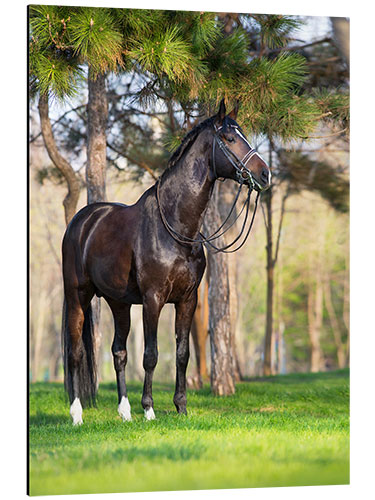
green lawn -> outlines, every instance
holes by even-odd
[[[117,413],[116,384],[101,384],[97,408],[84,409],[84,425],[74,428],[70,420],[68,403],[61,384],[35,383],[30,387],[30,495],[119,492],[308,485],[349,484],[349,374],[347,370],[327,373],[287,375],[240,383],[234,396],[222,398],[212,396],[207,386],[202,391],[188,391],[188,416],[178,416],[174,409],[172,385],[154,383],[155,421],[145,421],[140,401],[142,386],[137,383],[129,384],[129,398],[132,408],[133,422],[123,423]]]

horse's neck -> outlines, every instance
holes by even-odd
[[[193,238],[197,236],[203,222],[204,215],[210,199],[214,183],[214,178],[210,169],[211,155],[211,148],[209,139],[206,134],[200,134],[190,149],[171,170],[162,181],[160,192],[161,205],[164,213],[170,225],[178,232],[186,237]]]

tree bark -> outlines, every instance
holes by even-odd
[[[241,365],[238,353],[238,330],[237,326],[238,322],[238,300],[237,277],[237,257],[234,253],[228,255],[228,276],[229,282],[230,304],[231,333],[231,335],[233,358],[233,371],[236,381],[240,381],[243,379]]]
[[[39,106],[38,104],[42,136],[46,149],[51,160],[57,169],[61,172],[67,183],[68,192],[63,201],[66,225],[68,224],[76,212],[80,191],[80,183],[77,175],[67,160],[59,153],[53,134],[51,124],[49,117],[49,111],[48,94],[41,94],[39,100]]]
[[[266,268],[267,276],[267,288],[266,311],[266,324],[265,335],[263,371],[266,376],[272,374],[272,353],[273,319],[273,300],[274,278],[273,244],[272,227],[272,189],[271,187],[265,195],[265,200],[267,217],[266,234],[267,242],[266,246],[267,260]]]
[[[228,270],[230,318],[231,324],[231,338],[233,357],[233,371],[236,381],[240,381],[242,378],[242,374],[237,351],[237,331],[238,309],[237,271],[237,253],[228,254]],[[229,181],[229,182],[220,183],[218,186],[219,195],[218,197],[219,211],[222,222],[226,218],[232,206],[238,187],[235,183]],[[228,243],[234,239],[237,235],[237,225],[235,224],[225,235],[223,239]],[[232,223],[237,214],[237,209],[235,208],[231,217],[228,222],[228,224]]]
[[[208,380],[207,364],[206,357],[206,348],[208,333],[208,316],[209,318],[208,309],[209,309],[208,302],[208,284],[207,280],[203,280],[198,290],[198,296],[197,307],[193,319],[191,331],[196,358],[197,368],[197,380],[195,385],[199,388],[202,388],[203,381]]]
[[[308,325],[311,350],[310,361],[310,372],[316,372],[320,371],[322,360],[322,356],[320,342],[320,330],[318,320],[317,322],[316,309],[320,307],[316,302],[314,290],[312,285],[310,283],[308,293]]]
[[[350,298],[350,283],[349,260],[349,256],[348,251],[345,256],[345,267],[344,286],[343,309],[343,320],[347,331],[346,354],[346,366],[349,366],[350,362],[350,304],[349,306]]]
[[[323,288],[321,272],[321,265],[320,261],[313,263],[311,254],[309,257],[309,277],[307,309],[308,319],[308,327],[311,351],[310,360],[310,372],[317,372],[321,370],[323,366],[323,356],[320,342],[320,338],[323,316]]]
[[[105,74],[94,75],[90,67],[89,69],[88,84],[88,98],[87,113],[88,117],[87,128],[87,161],[86,172],[87,194],[87,204],[106,201],[106,130],[108,114],[108,105]],[[100,313],[100,299],[95,296],[92,300],[92,312],[94,328],[95,352],[98,360],[101,338],[101,333],[99,329]]]
[[[33,354],[32,375],[32,382],[38,381],[38,377],[40,365],[40,360],[43,341],[45,328],[46,318],[46,312],[48,308],[48,298],[47,291],[42,287],[38,300],[37,315],[37,319],[34,331],[33,342],[34,350]]]
[[[333,303],[332,298],[330,283],[327,276],[324,283],[324,293],[325,303],[330,321],[334,338],[336,348],[338,365],[339,368],[344,368],[346,365],[346,358],[345,347],[342,341],[339,323],[336,315]]]
[[[94,76],[89,68],[88,89],[88,102],[87,111],[88,115],[87,132],[87,166],[86,171],[87,193],[87,203],[89,204],[106,200],[106,131],[108,112],[108,105],[104,74]]]
[[[330,17],[334,33],[334,38],[338,49],[345,61],[348,67],[350,62],[350,45],[349,41],[350,37],[350,31],[349,22],[346,18],[342,17]]]
[[[215,395],[227,395],[234,394],[235,390],[235,379],[233,371],[233,356],[231,336],[230,299],[228,272],[228,259],[226,254],[220,253],[215,254],[208,252],[207,258],[210,277],[209,282],[208,298],[209,304],[209,326],[211,353],[211,389]],[[215,189],[205,217],[204,226],[206,234],[210,234],[220,225],[221,221],[218,208],[218,190]]]

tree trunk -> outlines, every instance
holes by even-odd
[[[106,131],[108,112],[108,105],[104,74],[94,75],[90,67],[89,69],[88,86],[88,101],[87,112],[88,116],[87,131],[87,162],[86,171],[87,193],[87,204],[106,201]],[[95,349],[96,355],[98,359],[101,338],[101,334],[99,329],[100,311],[100,299],[95,296],[92,300],[92,311],[94,327]]]
[[[61,336],[61,332],[57,329],[56,330],[55,326],[53,322],[50,327],[52,331],[51,334],[56,338],[52,346],[51,352],[49,354],[49,361],[48,365],[49,381],[57,381],[58,379],[59,366],[61,358],[60,343]]]
[[[210,278],[209,281],[208,299],[209,303],[209,327],[211,351],[211,389],[215,395],[229,395],[235,393],[235,379],[233,371],[233,357],[231,335],[230,298],[228,274],[228,259],[226,254],[220,253],[215,254],[208,252],[207,258]],[[215,189],[205,217],[204,226],[206,234],[210,234],[220,225],[221,221],[218,208],[218,190]]]
[[[32,372],[32,382],[37,381],[40,367],[40,359],[44,335],[46,319],[46,314],[48,307],[48,296],[45,288],[42,288],[39,295],[37,311],[37,319],[34,331],[33,345],[34,347],[33,357]]]
[[[320,346],[319,333],[316,328],[316,325],[314,311],[314,292],[312,284],[309,284],[308,295],[307,307],[308,319],[308,327],[310,343],[311,350],[310,359],[310,372],[319,372],[321,358],[320,351]]]
[[[142,307],[134,306],[131,309],[131,330],[129,338],[129,348],[132,356],[128,355],[128,365],[129,369],[132,374],[132,379],[134,380],[143,381],[144,376],[143,361],[144,336],[143,331],[142,311]]]
[[[320,270],[321,263],[319,262],[312,263],[312,257],[310,254],[309,263],[309,274],[308,297],[307,311],[308,315],[308,326],[311,350],[310,365],[310,372],[317,372],[321,370],[323,366],[323,359],[320,341],[320,334],[322,325],[323,313],[323,289],[322,278]]]
[[[344,59],[348,67],[350,62],[350,45],[349,41],[350,37],[350,30],[349,21],[344,17],[330,17],[333,29],[334,35],[334,39],[338,48],[340,53]]]
[[[237,278],[237,257],[235,253],[228,255],[228,276],[229,282],[230,304],[231,335],[233,359],[233,371],[236,381],[241,381],[243,377],[237,348],[238,342],[237,328],[238,318],[238,301]]]
[[[266,311],[266,325],[264,351],[264,360],[263,369],[264,375],[272,375],[272,347],[273,343],[272,339],[273,335],[273,300],[274,278],[273,246],[272,225],[272,189],[271,187],[265,195],[265,199],[267,218],[266,236],[267,240],[266,248],[267,256],[267,263],[266,267],[267,275],[267,288]]]
[[[87,193],[87,203],[89,204],[106,200],[106,195],[105,191],[106,185],[106,131],[108,111],[108,105],[105,84],[105,74],[93,77],[91,69],[89,69],[88,88],[88,103],[87,110],[88,114],[87,145],[87,164],[86,171]]]
[[[326,277],[324,285],[324,293],[325,303],[329,317],[331,325],[335,343],[337,355],[338,367],[343,369],[346,365],[346,356],[345,349],[344,345],[342,341],[339,323],[337,318],[333,304],[330,283],[328,277]]]
[[[71,218],[75,215],[80,192],[80,187],[79,178],[69,163],[59,152],[54,138],[49,117],[49,111],[48,94],[41,94],[39,100],[39,114],[42,134],[45,146],[49,156],[54,165],[62,174],[67,182],[68,192],[63,201],[66,225],[70,222]]]
[[[346,354],[346,366],[349,366],[350,362],[350,304],[349,306],[350,300],[350,284],[349,261],[349,256],[346,252],[345,259],[345,266],[344,287],[343,310],[343,320],[347,331]]]
[[[209,310],[208,301],[208,284],[207,279],[203,279],[198,291],[198,296],[197,307],[193,319],[191,331],[196,356],[197,370],[197,379],[194,385],[199,388],[202,388],[203,381],[208,380],[207,364],[206,359],[206,348],[208,333],[208,308]]]
[[[240,364],[237,352],[237,331],[238,309],[237,271],[237,253],[228,254],[228,269],[230,318],[231,324],[231,338],[233,357],[233,371],[236,381],[240,381],[242,377]],[[232,206],[238,187],[234,182],[223,182],[218,185],[218,190],[219,194],[218,199],[220,216],[223,222],[227,216]],[[228,245],[237,235],[237,223],[230,229],[223,238]],[[237,209],[235,208],[227,224],[231,224],[237,215]]]

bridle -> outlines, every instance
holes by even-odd
[[[236,248],[229,250],[241,238],[244,233],[249,213],[251,193],[257,185],[261,189],[260,185],[254,178],[251,172],[245,165],[255,154],[258,155],[257,151],[249,146],[249,150],[241,160],[224,142],[219,135],[222,126],[217,128],[214,124],[215,133],[212,148],[212,157],[213,169],[216,179],[220,179],[217,174],[215,146],[217,142],[220,149],[235,169],[237,181],[239,182],[239,187],[232,205],[227,216],[224,221],[216,231],[207,237],[200,232],[200,238],[196,239],[190,238],[181,234],[172,227],[167,220],[163,212],[160,201],[160,192],[161,178],[159,178],[156,184],[156,196],[158,207],[162,221],[166,229],[173,238],[179,243],[191,245],[199,243],[214,249],[216,253],[220,252],[225,253],[232,253],[240,249],[245,243],[251,231],[256,213],[260,191],[258,191],[255,202],[254,211],[250,223],[243,240]],[[222,247],[218,247],[212,242],[224,235],[235,223],[239,218],[245,209],[245,217],[240,231],[237,237],[229,244]],[[223,229],[231,216],[239,198],[242,188],[246,181],[248,182],[248,193],[241,209],[229,226]],[[239,130],[239,128],[233,125],[228,126]],[[238,132],[242,139],[247,142],[240,132]]]
[[[212,156],[214,173],[218,180],[216,165],[215,144],[217,143],[220,149],[235,169],[237,180],[240,184],[248,181],[250,187],[253,189],[257,186],[261,191],[262,187],[254,178],[252,172],[246,167],[246,163],[254,156],[260,154],[253,148],[250,145],[240,131],[239,127],[235,125],[228,125],[229,128],[233,128],[240,137],[246,142],[249,147],[249,149],[242,159],[239,159],[235,153],[229,148],[221,138],[219,133],[223,128],[223,126],[217,127],[214,125],[215,134],[214,136]]]

